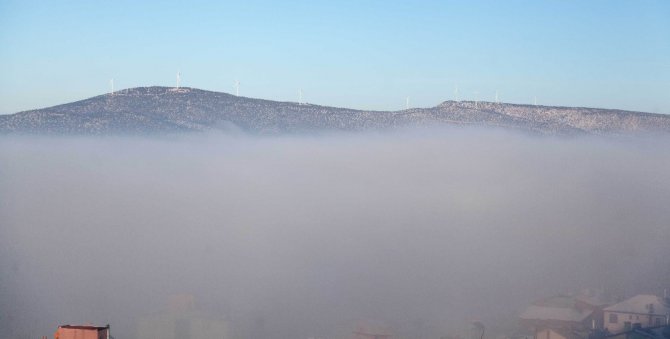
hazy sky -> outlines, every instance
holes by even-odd
[[[182,71],[184,86],[231,92],[234,79],[241,80],[241,95],[282,100],[296,100],[299,87],[303,89],[305,100],[313,103],[369,109],[403,109],[406,95],[411,97],[411,106],[432,106],[451,98],[457,83],[463,99],[474,98],[477,91],[481,100],[492,100],[497,89],[503,102],[530,103],[536,95],[539,104],[620,108],[670,114],[670,1],[650,1],[334,1],[318,3],[314,1],[159,1],[9,1],[0,3],[0,114],[79,100],[108,91],[109,79],[114,78],[117,88],[151,85],[174,85],[176,71]]]

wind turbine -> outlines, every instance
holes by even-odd
[[[406,109],[410,109],[409,108],[410,97],[408,95],[406,98]]]
[[[475,108],[478,108],[478,96],[479,92],[477,91],[474,92],[475,96]]]
[[[235,80],[234,85],[236,92],[236,96],[239,96],[239,90],[240,84],[239,80]]]
[[[303,99],[303,93],[302,89],[299,89],[298,94],[298,104],[301,105],[303,104],[302,97]]]
[[[535,95],[534,100],[534,105],[537,106],[537,98]]]
[[[178,70],[176,77],[176,89],[178,90],[180,88],[181,76],[180,72]]]
[[[495,102],[498,103],[499,103],[498,89],[497,91],[496,89],[495,96]]]
[[[113,77],[110,81],[111,93],[111,95],[114,95],[114,81]]]
[[[455,86],[454,95],[455,101],[459,101],[458,93],[459,94],[458,86],[457,85]]]

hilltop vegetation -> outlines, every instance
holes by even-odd
[[[141,87],[129,89],[112,94],[106,94],[75,102],[42,109],[26,111],[0,117],[0,133],[57,134],[80,134],[85,135],[108,134],[173,133],[226,129],[232,126],[251,133],[270,134],[321,131],[352,131],[435,124],[492,126],[545,134],[582,134],[670,132],[670,116],[638,112],[602,109],[521,105],[501,103],[462,101],[448,101],[432,108],[415,108],[397,111],[369,111],[239,97],[225,93],[208,91],[190,88]]]

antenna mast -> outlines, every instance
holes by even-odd
[[[410,97],[408,95],[406,98],[406,109],[410,109],[409,108]]]
[[[179,71],[178,70],[176,77],[176,89],[178,90],[180,88],[181,76]]]
[[[454,93],[455,101],[459,101],[458,93],[459,94],[458,86],[456,84]]]
[[[537,98],[535,95],[534,100],[534,105],[537,106]]]
[[[495,96],[495,100],[496,104],[500,102],[499,101],[498,90],[496,90]]]
[[[303,93],[302,89],[299,89],[298,94],[298,104],[301,105],[303,104]]]
[[[239,88],[240,84],[239,80],[235,80],[234,86],[236,91],[236,96],[239,96]]]
[[[114,81],[113,77],[110,81],[111,93],[111,95],[114,95]]]
[[[474,92],[475,96],[475,108],[478,108],[478,96],[479,92],[477,91]]]

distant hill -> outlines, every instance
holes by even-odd
[[[239,97],[225,93],[208,91],[190,88],[140,87],[102,95],[79,101],[47,108],[21,112],[10,115],[0,115],[0,134],[72,134],[76,135],[113,134],[174,133],[236,128],[252,133],[270,134],[321,131],[351,131],[434,124],[492,126],[545,134],[599,134],[670,133],[670,115],[603,109],[523,105],[485,102],[459,101],[447,101],[435,107],[392,111],[368,111]]]

